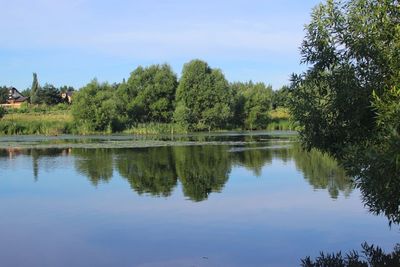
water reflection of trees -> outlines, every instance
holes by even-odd
[[[173,147],[177,174],[182,184],[185,196],[186,196],[195,201],[200,201],[206,199],[211,192],[217,192],[221,191],[227,181],[231,167],[229,156],[227,152],[228,147],[222,146],[188,146],[184,147]]]
[[[113,174],[113,154],[111,150],[107,149],[100,149],[74,149],[73,154],[75,157],[75,167],[78,172],[88,177],[93,185],[97,185],[101,182],[108,182],[112,178]]]
[[[32,156],[34,177],[37,177],[39,169],[39,159],[44,156],[53,157],[68,153],[74,155],[74,165],[76,170],[87,177],[94,186],[102,182],[108,182],[113,176],[113,169],[117,170],[120,175],[127,180],[134,191],[140,194],[146,193],[156,196],[169,196],[180,181],[184,195],[194,201],[201,201],[205,199],[213,192],[220,192],[229,178],[229,174],[233,165],[242,166],[251,171],[257,176],[261,176],[262,168],[276,159],[286,162],[293,160],[297,168],[303,173],[305,178],[314,188],[327,189],[332,198],[336,198],[341,191],[348,196],[352,187],[349,179],[333,159],[315,150],[306,152],[296,145],[292,146],[279,143],[262,143],[236,147],[220,145],[196,146],[177,146],[129,149],[106,149],[102,148],[94,149],[41,149],[15,150],[8,153],[0,153],[0,157],[16,155],[23,153]]]
[[[140,194],[146,193],[156,196],[169,196],[180,181],[185,196],[194,201],[200,201],[206,199],[210,193],[221,191],[228,179],[232,166],[242,166],[254,172],[257,176],[261,175],[262,168],[276,159],[286,162],[293,161],[299,171],[303,173],[305,179],[316,189],[326,189],[332,198],[337,198],[340,192],[346,196],[352,191],[352,183],[345,173],[332,158],[315,150],[305,152],[297,145],[289,146],[276,143],[271,145],[259,144],[235,147],[229,146],[197,146],[165,147],[134,149],[55,149],[17,149],[13,148],[0,150],[0,161],[11,160],[20,155],[29,156],[32,161],[33,176],[36,180],[41,169],[47,170],[54,169],[67,163],[63,160],[52,160],[50,159],[73,155],[75,169],[88,178],[93,185],[109,181],[113,176],[113,170],[116,169],[120,175],[128,181],[132,189]],[[400,180],[395,177],[372,175],[375,168],[363,168],[371,174],[357,179],[357,184],[361,191],[364,203],[374,214],[385,214],[391,222],[400,223]]]
[[[34,180],[37,181],[39,174],[39,163],[42,158],[51,158],[70,155],[71,149],[67,148],[67,149],[52,148],[46,149],[28,149],[10,148],[7,149],[0,149],[0,158],[7,158],[11,160],[16,157],[21,155],[24,156],[30,156],[32,160],[32,164],[33,176]],[[44,164],[41,164],[40,168],[47,170],[57,167],[58,166],[54,166],[54,162],[44,161]]]
[[[255,144],[247,147],[234,148],[230,150],[231,152],[232,162],[239,165],[243,166],[248,169],[253,171],[256,177],[261,175],[262,168],[266,165],[271,163],[273,158],[273,152],[280,149],[271,149],[267,147],[261,147]]]
[[[132,189],[140,194],[147,193],[158,196],[169,196],[177,183],[177,177],[172,153],[171,152],[171,147],[162,147],[158,148],[138,149],[114,150],[117,155],[116,160],[116,167],[122,177],[127,179]]]
[[[293,146],[292,155],[297,168],[302,171],[306,180],[316,189],[327,189],[332,198],[337,198],[340,191],[344,193],[345,197],[349,195],[353,187],[350,179],[345,172],[332,157],[315,149],[307,152],[303,150],[297,144]]]

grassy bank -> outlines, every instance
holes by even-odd
[[[5,115],[0,121],[0,134],[5,135],[39,135],[37,134],[46,135],[56,135],[63,134],[74,133],[74,125],[72,117],[68,111],[57,111],[59,112],[45,113],[10,113]]]
[[[32,109],[8,110],[7,114],[0,120],[0,135],[50,135],[73,134],[87,135],[88,134],[109,134],[112,132],[94,132],[90,131],[83,126],[78,126],[74,121],[69,109],[61,107],[51,109],[40,107],[36,107]],[[186,128],[177,124],[169,123],[141,123],[123,131],[126,134],[150,135],[161,134],[183,134],[188,132]],[[297,125],[290,121],[290,116],[287,109],[279,108],[270,112],[270,121],[265,129],[258,130],[296,130]],[[244,130],[242,129],[234,129],[237,130]]]

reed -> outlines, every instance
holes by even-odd
[[[53,135],[66,134],[74,132],[74,124],[72,120],[72,116],[67,112],[60,112],[58,113],[9,113],[5,115],[3,119],[0,120],[0,134],[5,135],[36,135],[40,134],[45,135]]]
[[[166,134],[183,134],[188,132],[188,130],[184,127],[178,124],[168,123],[140,123],[124,131],[124,133],[129,134],[147,135]]]

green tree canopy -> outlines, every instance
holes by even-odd
[[[285,85],[286,86],[282,86],[280,89],[273,92],[272,101],[273,110],[279,107],[288,107],[290,99],[290,87]]]
[[[273,91],[271,86],[267,86],[263,83],[254,83],[252,81],[245,83],[237,82],[232,84],[231,87],[234,92],[235,96],[234,98],[235,100],[234,116],[235,124],[241,127],[248,129],[265,129],[267,125],[269,118],[269,111],[271,110]]]
[[[40,88],[38,95],[40,99],[39,103],[42,103],[48,105],[54,105],[59,103],[62,101],[61,94],[60,90],[54,86],[46,83],[42,88]]]
[[[6,110],[2,107],[0,107],[0,119],[2,119],[6,113]]]
[[[400,29],[399,25],[400,13],[398,1],[355,0],[341,1],[328,0],[325,4],[320,4],[313,10],[311,23],[306,26],[306,36],[301,47],[302,61],[312,66],[306,73],[293,77],[293,85],[291,104],[291,112],[294,117],[303,127],[301,134],[303,140],[309,147],[314,146],[338,155],[342,154],[345,148],[362,142],[374,136],[377,129],[375,110],[371,105],[373,91],[379,96],[399,82],[400,56],[399,50],[400,44]]]
[[[77,92],[74,97],[74,101],[72,107],[72,113],[76,122],[82,127],[86,128],[89,131],[116,131],[121,130],[120,120],[120,116],[117,111],[115,95],[115,90],[107,83],[103,83],[101,84],[95,79]]]
[[[0,86],[0,104],[1,104],[5,103],[8,98],[8,88],[6,86],[2,86],[1,88]]]
[[[171,122],[174,106],[175,94],[177,86],[177,77],[169,65],[165,64],[163,65],[152,65],[145,68],[139,67],[131,73],[131,75],[127,82],[120,85],[118,91],[118,97],[121,101],[119,106],[122,113],[125,113],[129,122]]]
[[[233,95],[228,83],[220,70],[210,68],[207,63],[200,60],[193,60],[184,65],[176,96],[177,104],[174,116],[175,121],[192,129],[200,130],[207,129],[213,129],[225,127],[233,115]]]
[[[32,104],[39,104],[40,102],[40,98],[39,94],[40,88],[36,73],[33,73],[33,79],[31,88],[30,93],[30,100]]]

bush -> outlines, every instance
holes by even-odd
[[[3,118],[6,113],[6,110],[2,107],[0,107],[0,119]]]

